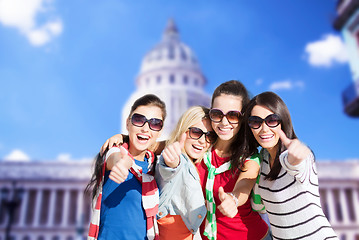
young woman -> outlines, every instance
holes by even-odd
[[[246,122],[245,131],[248,145],[261,146],[262,148],[260,154],[262,161],[259,183],[254,187],[255,200],[255,204],[264,204],[266,210],[268,215],[274,240],[275,239],[338,239],[336,235],[332,229],[321,208],[318,184],[318,177],[313,154],[310,149],[298,140],[295,134],[287,107],[280,97],[272,92],[265,92],[258,95],[251,100],[246,111],[244,118]]]
[[[259,159],[251,156],[257,152],[256,148],[249,149],[244,149],[243,141],[242,116],[242,109],[249,101],[249,95],[245,87],[238,81],[233,80],[224,83],[217,87],[214,92],[212,98],[212,105],[209,114],[213,129],[218,136],[216,143],[204,158],[197,166],[200,175],[201,183],[206,200],[208,210],[206,220],[201,227],[201,233],[202,239],[244,239],[257,240],[267,237],[270,239],[268,225],[265,223],[257,212],[252,211],[249,197],[259,172]],[[233,215],[225,215],[221,212],[233,212]]]
[[[152,176],[146,174],[151,167],[151,163],[155,158],[154,154],[147,149],[153,144],[160,135],[166,115],[165,104],[156,95],[148,94],[136,100],[132,107],[126,122],[126,126],[129,134],[129,141],[127,149],[123,148],[111,148],[106,155],[105,162],[98,156],[96,164],[97,167],[94,172],[89,187],[95,185],[93,189],[93,196],[102,189],[102,196],[101,205],[96,207],[100,214],[100,218],[99,227],[94,223],[90,226],[89,239],[153,239],[157,236],[155,231],[156,225],[153,221],[157,212],[156,197],[158,202],[158,192],[155,191],[157,186]],[[104,179],[102,183],[102,171],[105,167]],[[156,213],[151,215],[151,211]]]
[[[155,177],[160,191],[160,200],[158,218],[160,236],[161,240],[176,240],[193,239],[194,235],[203,221],[207,212],[198,173],[194,163],[199,162],[212,143],[216,140],[216,135],[213,131],[208,116],[209,109],[199,106],[195,106],[188,109],[179,120],[175,129],[171,135],[156,167]]]

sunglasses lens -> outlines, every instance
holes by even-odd
[[[258,129],[261,125],[263,121],[264,120],[256,116],[252,116],[251,117],[250,116],[248,120],[248,124],[251,128],[255,129]]]
[[[189,129],[189,134],[191,138],[197,140],[195,139],[199,139],[203,134],[203,131],[201,129],[194,127],[193,127]]]
[[[224,115],[223,112],[218,109],[211,109],[209,113],[210,119],[214,122],[220,122],[222,119]]]
[[[155,131],[160,131],[162,129],[163,125],[163,121],[161,119],[153,118],[149,120],[149,125],[150,129],[154,130]]]
[[[226,115],[227,118],[230,123],[238,123],[240,120],[241,115],[240,112],[236,111],[229,111]]]
[[[141,127],[145,124],[146,120],[147,120],[146,117],[140,114],[135,113],[135,115],[134,113],[131,119],[132,124],[136,126]]]
[[[216,141],[217,137],[216,133],[213,131],[209,131],[206,135],[206,141],[210,143],[214,143]]]
[[[266,116],[266,121],[265,119],[267,125],[270,127],[273,127],[271,128],[278,126],[280,123],[280,118],[279,116],[275,114],[273,114],[269,115],[267,118]]]

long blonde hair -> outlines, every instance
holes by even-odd
[[[181,135],[187,131],[188,131],[188,128],[197,123],[205,119],[209,119],[208,112],[209,114],[209,109],[203,106],[193,106],[183,113],[177,124],[175,128],[172,132],[168,140],[167,139],[166,145],[172,144],[175,142],[180,140]],[[187,153],[182,148],[182,153],[186,154],[188,158]],[[198,158],[196,162],[202,160]]]

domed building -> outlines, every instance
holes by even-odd
[[[133,103],[136,99],[146,94],[151,93],[156,95],[162,99],[166,104],[167,110],[167,116],[161,138],[166,139],[174,128],[178,120],[185,110],[194,105],[201,105],[209,107],[210,103],[210,96],[203,91],[207,81],[201,70],[197,59],[193,51],[187,45],[180,41],[179,32],[172,18],[168,23],[163,34],[162,41],[158,44],[144,56],[139,73],[136,79],[136,83],[137,89],[130,97],[123,108],[122,117],[122,127],[121,132],[127,132],[126,127],[126,119]]]

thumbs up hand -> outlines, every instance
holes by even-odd
[[[289,139],[284,132],[280,129],[279,132],[279,136],[281,140],[283,145],[287,148],[288,152],[288,162],[292,165],[296,165],[300,163],[305,159],[307,158],[310,153],[311,155],[311,150],[305,145],[297,139]]]
[[[235,201],[232,196],[224,192],[224,191],[223,187],[219,187],[219,191],[218,189],[219,194],[219,198],[221,202],[222,203],[218,206],[218,210],[224,215],[228,217],[233,218],[238,212],[237,206]]]
[[[181,152],[184,146],[184,143],[186,139],[186,133],[183,133],[180,138],[180,141],[174,142],[174,143],[167,146],[164,150],[162,154],[162,155],[167,166],[172,167],[170,168],[175,168],[179,165],[180,157]]]
[[[130,169],[133,163],[133,159],[128,155],[128,151],[123,147],[121,145],[120,150],[120,152],[112,153],[115,154],[116,162],[116,163],[112,168],[109,177],[112,180],[117,183],[121,183],[125,181],[126,180],[129,173],[129,169]]]

